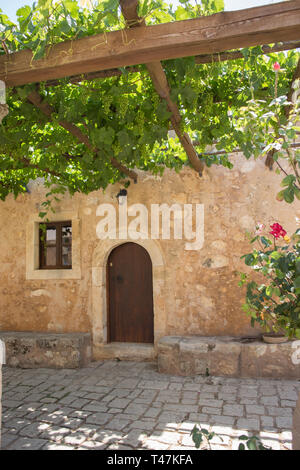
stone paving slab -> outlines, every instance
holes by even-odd
[[[19,369],[3,368],[3,384],[2,449],[13,450],[23,449],[34,450],[93,450],[115,449],[186,450],[195,449],[190,434],[195,423],[221,436],[222,441],[216,436],[212,444],[212,449],[238,449],[238,436],[245,434],[260,436],[263,442],[274,449],[291,449],[292,435],[292,416],[300,390],[300,380],[246,379],[202,376],[186,377],[159,374],[155,364],[120,361],[93,362],[86,368],[76,370],[30,369]]]

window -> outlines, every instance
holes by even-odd
[[[40,269],[72,269],[72,223],[68,221],[61,222],[39,223],[39,230],[40,264]]]

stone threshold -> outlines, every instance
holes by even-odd
[[[114,359],[134,361],[151,361],[155,360],[156,356],[155,348],[153,344],[139,343],[113,342],[97,346],[93,348],[93,356],[95,360],[104,359]]]
[[[258,338],[248,342],[240,338],[224,336],[216,337],[186,336],[167,336],[160,339],[157,346],[158,358],[158,370],[162,373],[179,375],[183,376],[202,375],[257,378],[300,379],[300,341],[290,341],[280,344],[269,344],[262,342]]]

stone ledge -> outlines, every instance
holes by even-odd
[[[124,343],[112,342],[98,346],[94,346],[93,351],[93,355],[94,359],[99,360],[103,360],[116,359],[132,361],[151,361],[155,360],[155,350],[153,344],[141,343]]]
[[[261,377],[293,379],[300,377],[300,366],[299,361],[291,361],[295,351],[295,342],[291,341],[280,344],[267,344],[257,340],[247,343],[243,342],[241,338],[229,337],[172,336],[162,337],[157,346],[158,358],[158,372],[185,376],[208,374],[214,376],[245,377],[257,378]]]
[[[0,332],[0,339],[3,340],[6,346],[6,364],[11,367],[30,368],[37,368],[41,367],[50,368],[78,368],[86,366],[91,360],[91,355],[92,351],[91,344],[91,335],[88,333],[47,333],[25,332]]]

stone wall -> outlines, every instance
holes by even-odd
[[[260,341],[245,341],[238,338],[224,336],[220,337],[178,336],[163,337],[157,344],[158,358],[158,372],[174,375],[185,376],[202,375],[257,378],[299,379],[300,375],[300,366],[297,349],[299,341],[290,341],[280,344],[267,344]]]
[[[57,334],[53,333],[21,332],[0,332],[0,338],[5,342],[6,352],[6,364],[11,367],[30,368],[68,368],[70,369],[84,367],[88,365],[91,359],[92,350],[91,343],[91,335],[87,333],[61,333]]]
[[[128,205],[135,203],[145,204],[149,210],[152,203],[205,204],[204,246],[198,251],[185,251],[186,240],[143,240],[154,254],[156,266],[154,282],[155,326],[155,341],[166,335],[195,335],[208,336],[223,335],[238,336],[256,334],[241,308],[244,298],[244,291],[237,286],[239,279],[238,272],[246,269],[239,257],[250,249],[245,234],[246,230],[252,230],[257,222],[268,224],[278,220],[290,234],[295,228],[295,216],[300,214],[300,204],[297,200],[292,207],[275,200],[281,177],[265,168],[264,161],[247,161],[242,155],[235,155],[233,159],[235,166],[233,171],[216,166],[206,170],[202,179],[188,167],[178,174],[174,171],[166,170],[163,177],[156,177],[140,172],[137,185],[132,183],[128,189]],[[30,257],[35,241],[28,234],[42,209],[41,203],[45,200],[45,189],[36,182],[29,186],[30,193],[19,196],[16,200],[10,195],[5,202],[0,201],[0,331],[92,332],[94,343],[94,355],[97,347],[106,342],[105,277],[104,265],[109,253],[104,253],[100,261],[98,256],[105,243],[96,237],[96,226],[100,219],[96,214],[97,205],[104,203],[117,204],[116,196],[120,189],[119,184],[86,195],[65,196],[55,207],[56,213],[51,215],[52,219],[70,216],[77,224],[77,244],[73,254],[76,258],[77,270],[72,279],[60,277],[39,278],[40,274],[30,277]],[[124,241],[114,240],[114,246]],[[107,252],[112,247],[107,245]]]

